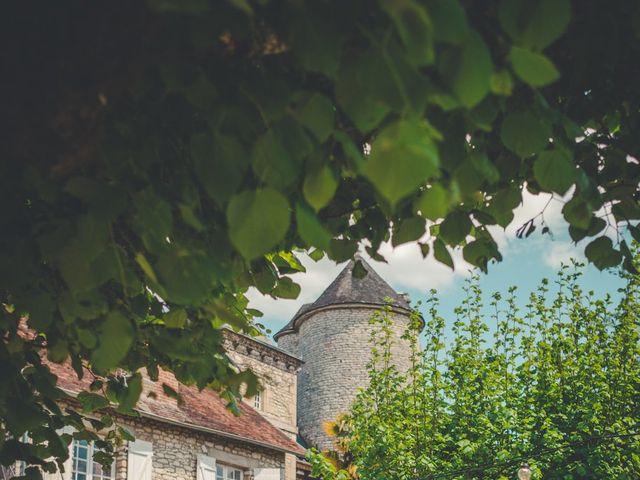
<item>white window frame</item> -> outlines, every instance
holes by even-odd
[[[78,472],[78,464],[80,460],[86,461],[86,473],[85,480],[93,480],[98,479],[103,480],[106,478],[109,480],[115,480],[115,458],[111,465],[111,470],[108,474],[108,478],[104,474],[94,478],[93,468],[94,464],[93,455],[95,451],[100,449],[96,449],[93,441],[79,440],[74,439],[71,444],[71,468],[69,473],[71,480],[77,480],[79,474],[85,474],[85,472]],[[82,442],[86,442],[87,456],[86,460],[78,458],[76,454],[77,448]]]
[[[263,410],[264,402],[263,391],[259,391],[254,395],[253,400],[253,406],[255,410],[261,411]]]
[[[239,480],[243,480],[244,476],[243,469],[223,464],[216,463],[216,480]],[[233,477],[233,479],[229,476],[229,472],[239,472],[239,478]]]

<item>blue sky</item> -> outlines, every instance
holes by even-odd
[[[480,282],[488,302],[489,296],[494,291],[505,292],[510,285],[517,285],[520,293],[520,304],[524,305],[529,293],[535,289],[544,277],[553,278],[561,264],[573,257],[583,261],[584,241],[576,246],[572,244],[567,232],[567,225],[561,214],[563,199],[553,198],[550,203],[548,195],[533,196],[525,193],[523,203],[515,212],[514,222],[506,229],[497,227],[492,231],[503,253],[504,261],[489,266],[489,274],[480,274]],[[373,267],[396,291],[409,293],[413,302],[424,299],[430,288],[437,289],[441,304],[441,312],[450,326],[453,319],[453,309],[464,296],[462,288],[466,279],[471,275],[471,267],[462,260],[461,252],[454,252],[454,260],[456,267],[454,271],[438,263],[432,258],[423,259],[417,244],[405,244],[394,249],[389,245],[384,246],[382,252],[389,263],[382,263],[367,259]],[[274,333],[287,323],[302,304],[314,301],[346,264],[337,265],[326,259],[316,262],[308,258],[301,258],[308,272],[292,276],[303,288],[297,300],[277,300],[263,296],[254,290],[249,292],[250,305],[264,312],[262,323]],[[585,290],[594,290],[599,297],[609,293],[614,294],[624,284],[614,273],[600,271],[588,265],[582,280]],[[518,227],[544,210],[544,214],[536,219],[538,226],[542,217],[554,236],[540,235],[540,227],[528,239],[517,239],[515,233]]]

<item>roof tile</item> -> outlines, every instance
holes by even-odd
[[[245,402],[239,402],[240,416],[236,416],[226,408],[226,401],[221,398],[218,393],[210,389],[199,390],[193,386],[186,386],[177,382],[173,374],[161,370],[159,382],[153,382],[145,375],[143,392],[136,408],[142,414],[149,414],[169,422],[179,423],[195,429],[213,430],[246,441],[302,455],[305,450]],[[62,365],[49,363],[49,368],[58,378],[58,387],[75,394],[88,389],[92,379],[89,373],[80,381],[69,364]],[[183,399],[183,403],[179,405],[176,400],[169,397],[163,392],[162,383],[166,383],[179,392]]]
[[[274,339],[286,331],[295,330],[295,321],[304,314],[313,310],[331,305],[350,304],[356,303],[382,306],[388,303],[393,307],[409,310],[410,306],[406,298],[394,290],[361,256],[357,255],[354,260],[351,260],[334,280],[324,291],[315,302],[303,305],[296,313],[290,322],[274,335]],[[353,275],[354,265],[359,261],[367,273],[364,277],[358,278]]]

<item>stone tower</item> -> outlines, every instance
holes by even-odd
[[[395,363],[402,372],[410,366],[410,346],[400,338],[409,324],[409,305],[407,299],[393,290],[362,258],[358,258],[368,274],[360,279],[353,276],[354,261],[350,262],[314,303],[303,305],[286,326],[274,335],[279,347],[304,361],[298,377],[298,424],[300,434],[307,444],[322,449],[331,449],[334,445],[324,432],[323,425],[325,421],[333,420],[341,413],[349,411],[359,388],[366,386],[368,378],[366,368],[371,355],[370,336],[373,326],[368,323],[373,313],[385,305],[385,299],[390,299],[395,337],[392,350]]]

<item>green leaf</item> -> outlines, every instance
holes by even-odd
[[[542,87],[554,82],[560,77],[560,73],[554,65],[546,56],[518,47],[512,47],[509,58],[515,73],[526,83],[534,87]]]
[[[352,272],[352,276],[357,279],[361,279],[367,276],[368,273],[361,260],[356,260],[353,267]]]
[[[159,285],[162,289],[160,293],[165,300],[182,304],[196,304],[202,301],[210,294],[214,285],[215,275],[215,265],[210,256],[208,256],[201,245],[194,243],[187,248],[182,246],[173,247],[160,256],[156,264],[156,269],[159,279]]]
[[[325,252],[322,250],[318,249],[314,249],[308,254],[310,258],[316,262],[320,261],[325,256]]]
[[[187,319],[187,313],[185,309],[179,308],[172,309],[164,315],[164,319],[165,325],[169,328],[173,328],[180,329],[184,327],[186,323]]]
[[[278,278],[278,274],[272,263],[265,259],[262,260],[252,267],[252,278],[254,285],[262,294],[269,294],[274,287]]]
[[[333,130],[334,125],[335,109],[333,104],[326,96],[315,93],[299,108],[296,115],[301,124],[311,131],[318,141],[322,142],[327,139]]]
[[[638,204],[638,200],[631,195],[624,195],[617,198],[618,201],[611,208],[614,218],[620,222],[624,221],[640,219],[640,205]]]
[[[572,240],[576,243],[588,236],[594,236],[599,233],[606,227],[607,223],[604,219],[597,217],[593,216],[590,221],[589,226],[586,230],[578,228],[572,225],[569,226],[569,233]]]
[[[465,11],[458,0],[430,0],[427,4],[428,10],[432,20],[435,40],[447,43],[457,44],[463,41],[468,33],[469,28]]]
[[[453,246],[461,243],[471,231],[473,225],[467,213],[460,211],[455,211],[448,214],[444,220],[440,225],[440,238],[448,244]]]
[[[163,393],[167,396],[176,400],[178,405],[182,405],[184,401],[182,397],[179,392],[178,392],[166,383],[163,383],[162,386]]]
[[[205,230],[205,226],[200,219],[194,208],[192,206],[181,203],[178,206],[182,219],[186,225],[191,226],[195,231],[201,232]]]
[[[415,208],[426,218],[434,221],[444,217],[448,213],[451,197],[450,193],[443,187],[439,183],[435,183],[422,194],[415,203]]]
[[[286,198],[281,193],[269,188],[252,191],[246,191],[232,197],[227,209],[227,218],[229,225],[229,234],[232,243],[245,258],[254,259],[266,253],[278,244],[283,238],[289,228],[290,220],[289,205]]]
[[[137,372],[127,378],[127,386],[121,393],[119,396],[119,404],[117,409],[119,412],[128,414],[133,413],[133,410],[142,392],[142,378],[141,373]]]
[[[135,256],[135,260],[147,277],[153,281],[155,284],[158,280],[152,266],[151,265],[146,258],[143,253],[139,252]]]
[[[362,147],[357,144],[353,139],[343,132],[339,131],[335,131],[334,138],[338,141],[349,169],[355,172],[360,170],[364,163],[364,153]]]
[[[41,427],[42,423],[47,422],[48,417],[40,406],[31,401],[24,401],[24,399],[16,395],[11,395],[6,401],[7,409],[12,413],[9,415],[5,414],[7,419],[4,419],[8,428],[3,427],[5,432],[10,431],[15,432],[20,436],[24,433]]]
[[[273,256],[272,260],[278,269],[281,274],[302,272],[306,272],[305,268],[295,254],[291,252],[280,251],[277,255]]]
[[[453,260],[445,244],[441,239],[437,238],[434,242],[433,246],[434,252],[434,258],[440,262],[448,266],[454,271],[454,267]]]
[[[218,205],[224,204],[239,187],[249,164],[249,153],[238,140],[231,136],[214,133],[201,133],[191,137],[191,155],[197,177],[207,193]]]
[[[97,338],[91,330],[79,328],[78,327],[77,332],[79,342],[86,348],[90,350],[94,348],[97,344]]]
[[[82,215],[77,220],[75,237],[60,250],[57,260],[58,267],[63,278],[71,290],[78,292],[88,291],[100,285],[109,278],[109,272],[105,275],[92,264],[103,255],[108,247],[109,233],[109,224],[96,217]]]
[[[328,253],[330,258],[336,262],[336,263],[340,263],[353,257],[357,250],[357,243],[353,241],[345,239],[332,239],[330,242],[330,247]]]
[[[272,291],[272,295],[277,298],[294,299],[298,298],[301,289],[299,285],[291,280],[291,278],[285,276],[279,278],[276,286]]]
[[[492,92],[498,95],[508,96],[511,95],[513,88],[513,80],[510,74],[507,70],[501,70],[492,74],[490,81],[490,88]]]
[[[54,317],[53,313],[56,308],[56,303],[50,294],[38,292],[31,295],[26,295],[18,302],[18,310],[21,312],[19,316],[28,316],[29,326],[37,331],[46,331]]]
[[[623,266],[625,270],[629,273],[633,275],[637,275],[640,273],[636,267],[636,263],[634,253],[630,249],[625,239],[620,242],[620,251],[623,257]]]
[[[588,260],[601,270],[619,265],[622,260],[622,256],[620,252],[614,249],[612,240],[608,237],[602,236],[589,243],[585,248],[585,254]]]
[[[263,312],[259,310],[250,308],[247,308],[245,312],[253,317],[259,318],[264,316]]]
[[[510,224],[514,217],[513,210],[522,202],[522,196],[521,192],[517,186],[512,187],[499,190],[493,196],[491,203],[487,209],[487,213],[493,217],[499,225],[505,228]]]
[[[426,10],[419,2],[412,0],[380,0],[381,6],[392,19],[402,42],[407,53],[407,57],[412,64],[420,66],[428,65],[432,63],[434,59],[433,38],[433,30],[430,18]]]
[[[430,131],[428,126],[425,122],[419,121],[400,120],[387,127],[377,136],[372,145],[369,158],[363,169],[363,173],[374,185],[377,189],[393,206],[400,200],[415,190],[428,179],[438,174],[439,160],[438,151],[430,136]]]
[[[393,247],[406,243],[418,240],[425,234],[425,222],[424,218],[418,217],[409,217],[401,221],[393,231],[392,242]]]
[[[507,148],[521,157],[525,158],[535,154],[543,150],[547,144],[551,135],[551,130],[549,125],[530,112],[524,112],[512,113],[507,115],[502,122],[500,134],[502,142]]]
[[[494,164],[489,158],[485,152],[477,150],[475,150],[470,153],[469,158],[475,170],[482,175],[489,184],[494,184],[500,180],[500,172]]]
[[[106,222],[115,220],[126,208],[128,204],[128,199],[119,189],[111,185],[85,177],[76,176],[71,178],[64,186],[64,191],[83,201],[93,212],[93,216],[101,218]]]
[[[159,196],[149,187],[133,195],[134,214],[131,220],[132,226],[134,230],[143,242],[146,248],[152,252],[159,253],[165,248],[167,244],[165,239],[171,235],[173,227],[173,218],[171,206],[165,199]]]
[[[295,121],[292,117],[288,116],[279,121],[258,138],[254,146],[252,163],[253,169],[259,179],[276,188],[286,188],[296,181],[301,172],[304,159],[312,150],[312,145],[311,141],[299,122]]]
[[[197,108],[207,110],[211,109],[219,95],[215,86],[207,79],[206,75],[202,74],[197,75],[197,76],[192,84],[182,89],[185,97],[191,104]]]
[[[503,0],[498,9],[498,17],[503,29],[522,47],[541,51],[564,33],[571,17],[571,0]]]
[[[133,342],[134,330],[130,320],[118,311],[111,311],[100,326],[99,343],[98,348],[92,352],[91,357],[92,368],[99,373],[104,373],[116,367],[121,360],[126,356]]]
[[[423,258],[425,258],[429,255],[430,249],[430,247],[428,243],[420,243],[417,245],[419,245],[421,252]]]
[[[308,203],[317,211],[326,206],[333,197],[337,188],[338,183],[331,169],[327,166],[322,166],[321,168],[310,171],[305,178],[303,185],[303,194]]]
[[[335,10],[314,2],[304,3],[304,9],[300,9],[297,15],[291,21],[291,42],[293,57],[307,70],[321,73],[330,78],[335,78],[342,53],[341,46],[342,40],[340,30],[335,30],[333,15]]]
[[[82,391],[76,397],[80,404],[82,411],[89,413],[105,408],[109,406],[109,401],[103,396],[98,394]]]
[[[591,222],[592,212],[588,204],[580,197],[575,196],[565,204],[562,210],[563,215],[569,224],[580,229],[587,230]]]
[[[469,263],[480,268],[483,272],[487,273],[487,266],[489,261],[493,259],[502,259],[498,251],[495,241],[489,238],[479,238],[464,246],[463,251],[463,258]]]
[[[535,178],[539,184],[544,190],[558,193],[563,196],[575,181],[576,174],[576,170],[575,166],[569,157],[564,151],[558,150],[542,151],[537,157],[534,163],[533,170]]]
[[[378,51],[370,50],[349,61],[345,61],[341,67],[335,86],[336,98],[341,108],[361,132],[367,133],[376,128],[391,110],[388,97],[390,92],[395,96],[397,87],[390,74],[383,57]]]
[[[120,426],[117,426],[117,430],[122,439],[126,441],[135,441],[135,437],[126,429]]]
[[[319,221],[315,214],[309,209],[298,203],[296,206],[296,220],[298,232],[301,238],[305,241],[308,246],[316,247],[323,250],[327,250],[329,247],[331,236],[329,232]]]
[[[493,64],[489,50],[484,41],[478,32],[472,31],[463,43],[459,46],[452,48],[443,55],[440,68],[449,85],[456,96],[465,107],[471,108],[479,103],[489,91],[491,78],[493,71]]]

